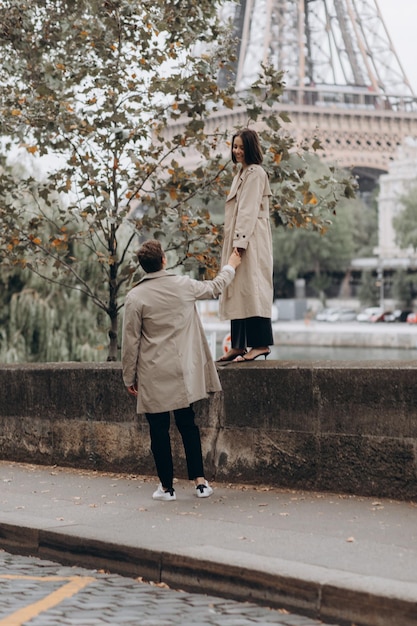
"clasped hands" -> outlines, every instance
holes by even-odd
[[[239,266],[241,262],[242,254],[244,251],[244,249],[238,248],[234,248],[229,258],[228,263],[230,265],[235,269]]]
[[[135,384],[127,387],[127,390],[129,394],[135,397],[137,397],[138,393],[138,391],[136,383]]]

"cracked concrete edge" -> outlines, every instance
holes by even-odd
[[[417,626],[417,584],[359,575],[278,559],[270,559],[210,546],[203,546],[176,553],[118,544],[89,537],[51,530],[0,523],[0,547],[14,554],[34,556],[63,564],[105,571],[129,577],[141,577],[149,581],[164,582],[172,588],[224,597],[240,601],[248,601],[275,608],[283,608],[319,619],[357,626]]]

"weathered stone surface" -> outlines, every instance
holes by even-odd
[[[417,499],[417,363],[320,363],[306,364],[272,361],[219,368],[223,391],[195,404],[195,409],[201,430],[207,477],[211,479],[271,484],[281,486],[410,499]],[[68,363],[6,366],[0,367],[0,459],[150,474],[154,474],[154,464],[149,448],[148,426],[144,416],[135,416],[135,401],[127,394],[122,381],[120,363],[90,364]],[[172,421],[174,461],[177,476],[187,477],[181,441]]]

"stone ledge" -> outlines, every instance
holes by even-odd
[[[303,363],[270,361],[218,367],[224,391],[196,404],[196,411],[201,429],[207,477],[221,481],[234,481],[404,499],[417,500],[417,363],[355,362],[325,362]],[[119,363],[100,364],[58,363],[1,366],[0,371],[0,459],[105,470],[154,474],[154,465],[149,449],[148,426],[143,416],[135,416],[135,402],[124,390]],[[179,477],[185,477],[185,466],[178,433],[172,428],[176,472]]]

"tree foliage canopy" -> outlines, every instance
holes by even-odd
[[[396,243],[400,248],[405,250],[411,248],[415,253],[417,249],[417,183],[415,182],[411,187],[409,191],[401,196],[399,203],[401,207],[400,211],[393,217],[393,224],[396,235]]]
[[[324,237],[320,232],[298,228],[277,229],[273,232],[274,254],[274,271],[276,280],[283,285],[287,281],[294,282],[296,278],[314,275],[311,284],[319,293],[330,285],[329,274],[347,272],[353,257],[371,255],[376,244],[377,224],[376,205],[367,206],[361,198],[352,199],[341,198],[337,205],[337,211]],[[307,177],[310,182],[310,189],[312,193],[318,194],[315,181],[326,177],[327,166],[315,155],[308,155],[303,159],[307,164]]]
[[[275,223],[308,228],[323,232],[340,196],[353,195],[352,181],[332,169],[316,183],[317,192],[312,190],[302,159],[296,166],[292,159],[296,141],[281,128],[286,116],[273,110],[284,89],[283,74],[268,67],[247,94],[236,94],[232,83],[221,89],[217,80],[220,71],[234,61],[231,29],[220,24],[217,15],[218,1],[206,0],[142,0],[139,4],[126,0],[5,0],[0,7],[1,92],[0,106],[2,142],[0,259],[4,267],[19,266],[66,288],[78,290],[102,310],[110,319],[109,359],[117,358],[118,317],[126,287],[132,282],[137,268],[133,253],[141,236],[161,238],[167,252],[174,251],[173,264],[188,262],[216,270],[222,233],[207,210],[211,199],[223,196],[231,178],[224,152],[225,132],[217,128],[208,134],[205,122],[219,110],[238,108],[244,111],[248,123],[261,122],[266,164],[275,192],[271,209]],[[10,168],[7,156],[19,149],[42,163],[44,175],[39,177]],[[185,156],[195,154],[194,167],[185,168]],[[301,152],[310,150],[308,145],[300,147]],[[312,150],[320,146],[313,141]]]

